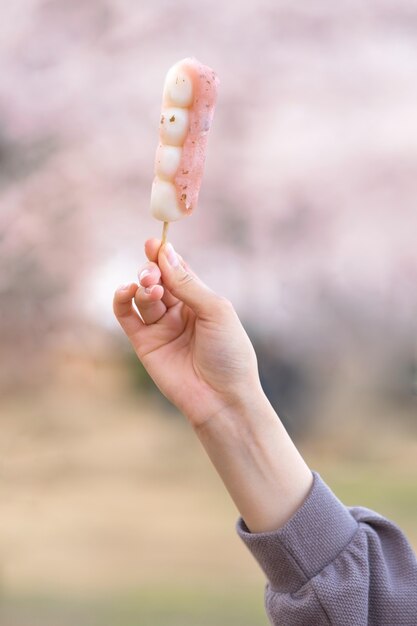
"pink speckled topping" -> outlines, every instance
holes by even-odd
[[[193,102],[189,109],[189,118],[190,122],[189,131],[184,142],[182,156],[179,167],[174,180],[179,205],[187,216],[196,208],[203,175],[208,137],[208,133],[213,119],[216,102],[219,81],[216,74],[210,67],[203,65],[194,58],[185,58],[180,67],[190,76],[193,86]]]

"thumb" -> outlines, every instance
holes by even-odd
[[[189,271],[182,260],[175,251],[171,243],[168,243],[161,246],[158,255],[158,264],[162,274],[162,282],[173,295],[187,305],[200,317],[209,316],[214,313],[218,306],[220,298],[210,289],[194,274]]]

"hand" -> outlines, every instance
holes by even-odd
[[[162,246],[159,240],[146,241],[145,248],[149,261],[140,272],[140,286],[133,283],[117,289],[114,299],[114,311],[141,361],[159,388],[189,419],[251,532],[271,531],[282,526],[300,505],[311,487],[312,475],[265,396],[260,384],[254,350],[231,304],[204,285],[175,252],[170,244]],[[134,298],[139,314],[133,305]]]
[[[149,261],[139,273],[140,286],[134,283],[119,288],[114,295],[114,313],[131,342],[139,358],[162,393],[184,413],[194,427],[202,426],[208,420],[226,409],[244,407],[252,403],[252,398],[263,394],[259,380],[256,357],[253,347],[230,302],[211,291],[190,269],[169,243],[163,246],[158,239],[149,239],[144,246]],[[133,305],[134,298],[139,314]]]

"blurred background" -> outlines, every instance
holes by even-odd
[[[17,0],[2,7],[0,34],[0,623],[5,626],[65,625],[220,626],[267,624],[263,609],[263,574],[234,531],[237,512],[184,418],[157,394],[112,316],[111,299],[117,284],[133,280],[144,259],[143,244],[148,237],[160,235],[161,225],[149,216],[149,198],[164,76],[170,65],[190,54],[217,70],[221,84],[198,211],[170,228],[170,240],[206,283],[232,300],[257,349],[264,388],[306,458],[346,504],[372,507],[397,522],[417,547],[417,115],[417,4],[407,0],[295,3],[288,0],[139,2],[130,0]]]

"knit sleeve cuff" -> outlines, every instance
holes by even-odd
[[[282,528],[272,532],[251,533],[241,517],[238,521],[236,527],[239,535],[258,562],[266,575],[272,587],[283,593],[294,593],[336,558],[351,540],[358,527],[357,522],[316,472],[313,472],[313,485],[304,502],[291,518]]]

